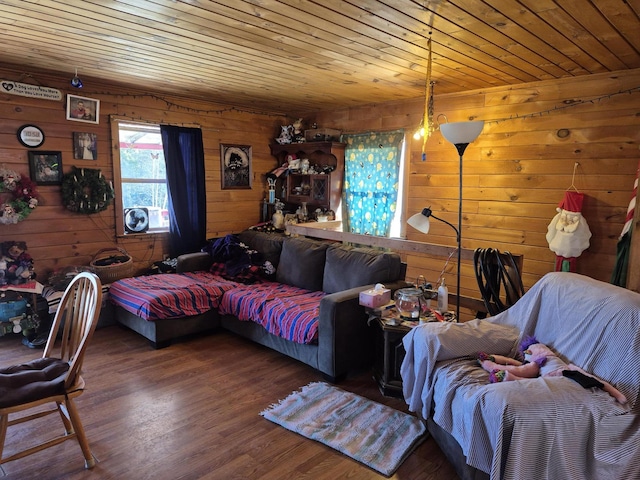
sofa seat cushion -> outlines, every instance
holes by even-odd
[[[239,286],[225,293],[219,307],[220,315],[232,315],[242,321],[252,321],[261,325],[270,333],[298,343],[312,343],[317,337],[317,322],[320,300],[325,294],[321,292],[315,292],[288,285],[275,282],[264,282],[259,284]]]
[[[451,434],[461,446],[469,465],[491,474],[493,478],[524,478],[522,471],[535,471],[538,478],[556,479],[569,478],[566,471],[581,472],[576,478],[625,478],[624,474],[606,477],[607,466],[591,459],[609,457],[614,463],[623,461],[631,450],[613,448],[610,435],[598,436],[599,431],[617,435],[638,422],[623,413],[627,410],[604,391],[596,388],[585,388],[565,377],[544,377],[491,384],[488,373],[479,367],[475,360],[459,359],[440,363],[434,372],[434,402],[433,421]],[[621,444],[631,445],[634,438],[626,438]],[[592,469],[600,473],[591,477],[586,473]]]
[[[235,288],[239,284],[208,272],[199,271],[176,274],[163,274],[128,278],[116,281],[110,286],[110,298],[113,303],[142,318],[150,321],[167,318],[178,318],[201,314],[218,307],[222,296],[225,291]]]
[[[318,335],[318,322],[320,301],[326,294],[322,292],[311,292],[289,297],[277,298],[270,302],[260,315],[259,322],[268,332],[294,342],[306,344],[316,343]]]

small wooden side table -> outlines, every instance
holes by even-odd
[[[402,341],[403,337],[413,328],[421,323],[430,322],[450,321],[455,322],[456,318],[454,312],[448,312],[442,315],[430,309],[418,320],[408,320],[401,317],[394,308],[384,310],[366,309],[369,316],[369,324],[375,328],[375,342],[374,377],[382,394],[386,396],[403,397],[402,380],[400,369],[406,353]]]
[[[403,324],[395,325],[390,325],[386,323],[386,319],[379,316],[372,316],[370,320],[376,330],[375,335],[375,346],[374,377],[378,384],[381,393],[386,396],[399,397],[403,397],[402,386],[402,379],[400,373],[400,368],[406,352],[402,343],[402,339],[412,328]]]

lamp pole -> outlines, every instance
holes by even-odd
[[[461,242],[462,220],[462,200],[463,188],[462,190],[463,182],[463,155],[469,143],[459,143],[454,144],[459,154],[459,193],[458,216],[457,243],[457,278],[456,293],[457,297],[456,306],[456,321],[460,323],[460,294],[461,272]]]
[[[481,132],[484,126],[484,121],[474,121],[472,122],[457,122],[440,124],[440,130],[444,138],[455,146],[459,155],[459,194],[458,217],[458,233],[457,240],[458,254],[457,277],[457,288],[456,292],[457,298],[456,313],[458,322],[460,318],[459,312],[460,308],[461,259],[461,241],[462,219],[462,195],[463,155],[468,145],[476,139]]]

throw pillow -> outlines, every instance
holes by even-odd
[[[276,279],[278,282],[294,286],[313,291],[322,291],[323,276],[325,261],[325,255],[328,244],[307,239],[297,238],[287,238],[283,243],[281,256],[276,275]]]

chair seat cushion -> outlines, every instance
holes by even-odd
[[[59,359],[51,358],[39,358],[27,363],[0,369],[0,408],[10,407],[34,401],[54,395],[64,394],[65,390],[64,385],[65,377],[69,367],[68,363]]]

